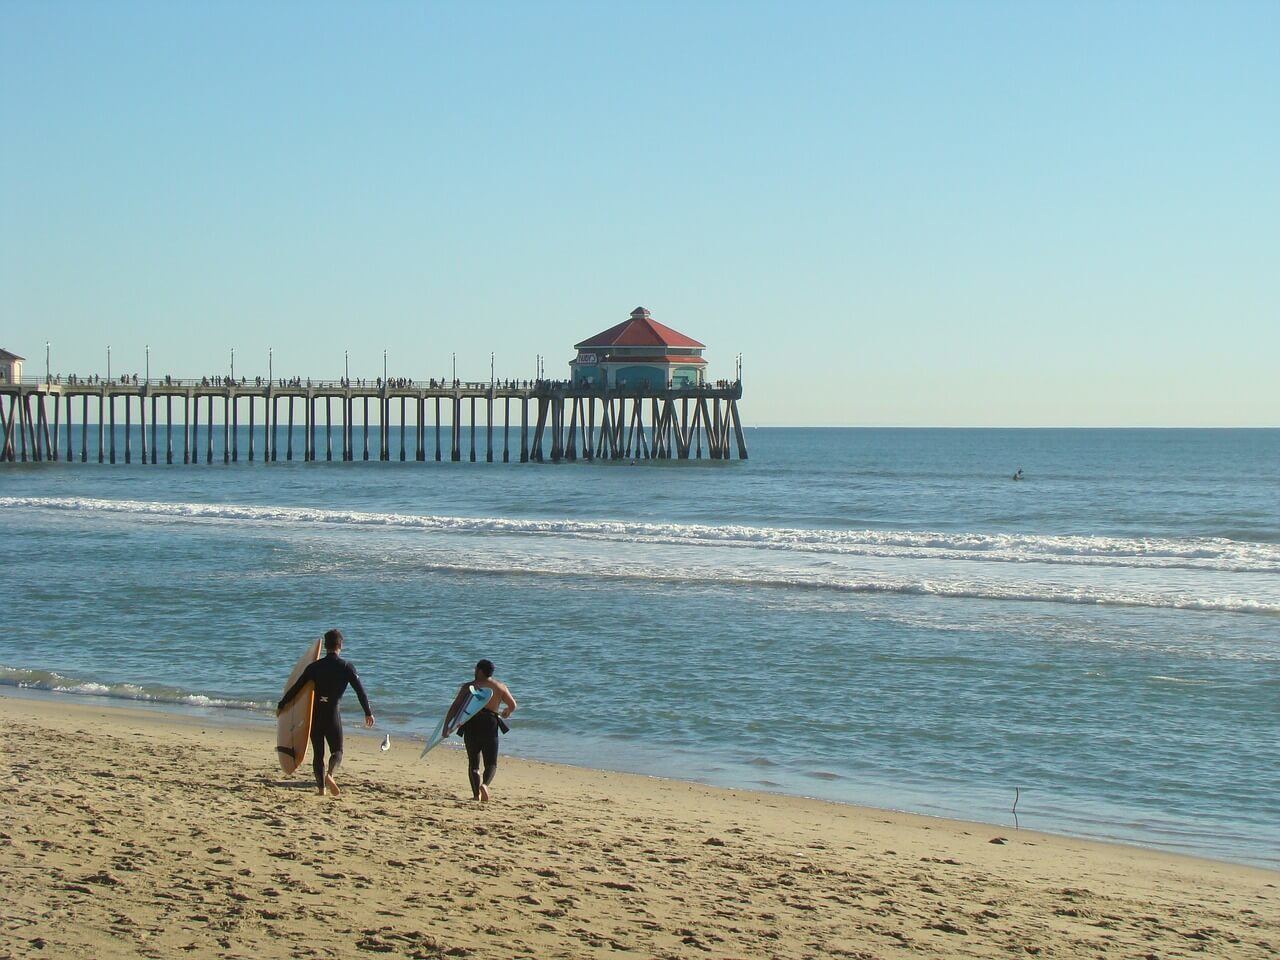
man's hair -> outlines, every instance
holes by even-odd
[[[337,629],[330,629],[324,633],[324,644],[326,651],[335,651],[342,647],[343,643],[343,634]]]
[[[486,679],[492,677],[495,669],[494,664],[489,659],[481,659],[476,665],[475,670],[476,674]]]

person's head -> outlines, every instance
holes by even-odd
[[[343,643],[343,634],[337,629],[329,629],[324,635],[324,644],[326,652],[335,653],[341,650]]]
[[[494,664],[489,659],[482,659],[476,664],[475,671],[476,680],[486,680],[492,677],[495,669]]]

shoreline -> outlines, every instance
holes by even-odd
[[[692,786],[734,793],[808,801],[853,810],[867,816],[880,814],[909,817],[949,824],[962,824],[972,829],[1009,830],[1025,835],[1034,834],[1046,837],[1127,848],[1201,862],[1251,868],[1280,873],[1280,867],[1255,859],[1239,859],[1142,842],[1118,836],[1094,835],[1052,829],[1024,828],[1013,824],[970,818],[950,813],[937,813],[813,795],[784,789],[687,779],[676,775],[520,755],[504,746],[503,757],[506,762],[538,764],[549,767]],[[130,711],[202,722],[208,726],[244,729],[272,728],[274,717],[257,706],[191,703],[156,699],[136,699],[72,690],[52,690],[22,686],[0,686],[0,702],[9,697],[56,705],[66,703],[104,711]],[[346,736],[380,740],[389,729],[383,723],[372,733],[358,724],[347,723]],[[426,738],[397,724],[390,728],[395,740],[422,745]],[[453,743],[445,743],[444,750],[461,753]]]
[[[266,734],[254,720],[233,724],[140,706],[107,707],[50,696],[12,696],[2,691],[0,717],[7,730],[1,773],[8,796],[0,814],[0,868],[16,881],[0,892],[0,951],[79,957],[202,955],[279,957],[352,955],[352,947],[400,956],[642,957],[1009,956],[1175,955],[1207,948],[1241,957],[1274,956],[1279,938],[1280,872],[1123,845],[799,798],[503,757],[490,806],[470,802],[461,755],[379,753],[375,736],[349,738],[340,798],[316,798],[308,776],[281,779]]]

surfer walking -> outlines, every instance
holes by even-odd
[[[485,706],[460,728],[467,754],[468,773],[474,799],[487,802],[490,798],[488,787],[496,774],[498,757],[500,728],[505,729],[504,720],[516,711],[517,703],[506,685],[493,677],[495,666],[489,659],[482,659],[476,664],[474,681],[462,684],[455,700],[454,710],[458,708],[470,693],[472,687],[491,690],[493,694]],[[483,772],[480,766],[483,759]]]
[[[354,689],[365,715],[364,726],[373,727],[375,722],[366,693],[354,666],[338,655],[343,645],[343,635],[338,629],[330,629],[323,635],[326,656],[311,663],[278,703],[277,712],[282,711],[307,683],[313,683],[315,688],[310,736],[313,755],[313,768],[318,793],[323,796],[327,790],[336,797],[341,793],[333,774],[343,760],[343,731],[339,703],[348,686]],[[327,741],[330,753],[327,770],[324,759],[324,749]]]

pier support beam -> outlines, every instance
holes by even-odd
[[[0,445],[0,461],[13,462],[13,425],[20,398],[15,394],[10,397],[9,412],[7,416],[4,414],[3,395],[0,395],[0,420],[4,425],[4,434],[3,445]]]
[[[363,461],[369,461],[369,440],[368,436],[369,430],[369,399],[367,396],[363,398]]]
[[[522,413],[521,422],[521,442],[520,463],[526,463],[529,459],[528,432],[529,410],[528,404],[529,400],[527,395],[521,397],[521,409]]]
[[[416,462],[425,462],[425,438],[426,426],[425,422],[426,408],[425,396],[420,394],[417,398],[417,412],[416,425],[417,431]]]
[[[51,433],[52,447],[50,459],[55,462],[59,460],[60,433],[60,397],[57,395],[52,395],[53,421]]]
[[[20,462],[27,462],[28,456],[28,436],[30,433],[34,445],[34,434],[31,430],[30,423],[31,414],[29,401],[29,397],[15,397],[15,403],[19,405],[19,414]]]
[[[27,438],[29,430],[29,405],[26,398],[15,394],[14,403],[18,408],[18,425],[20,462],[27,462],[27,449],[28,443]]]
[[[278,462],[278,445],[279,409],[278,398],[273,392],[270,397],[270,459],[271,462]]]
[[[353,416],[353,399],[348,392],[342,399],[343,415],[343,459],[345,463],[353,460],[353,430],[352,426]]]
[[[453,397],[452,409],[453,413],[451,426],[452,430],[452,441],[451,462],[457,462],[461,461],[461,400],[460,395],[455,393]]]
[[[124,461],[127,465],[131,463],[131,407],[129,394],[123,395],[124,405]]]

